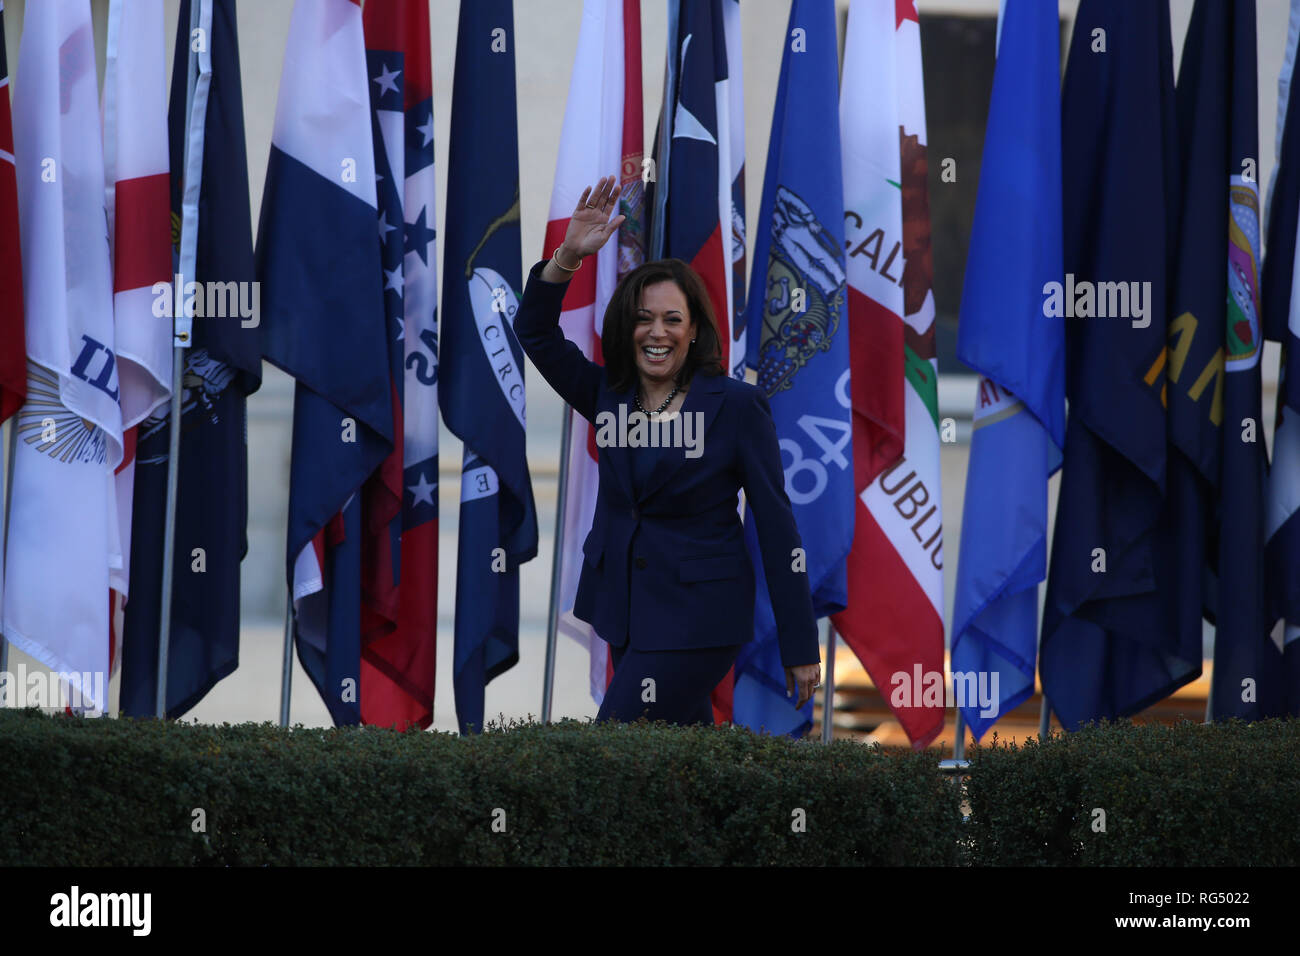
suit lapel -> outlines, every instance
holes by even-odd
[[[684,400],[680,413],[683,417],[689,414],[702,413],[701,427],[696,432],[696,440],[702,443],[704,435],[714,419],[722,403],[723,389],[719,376],[696,375]],[[684,450],[673,449],[670,453],[660,455],[647,480],[639,500],[644,501],[666,483],[685,462]]]

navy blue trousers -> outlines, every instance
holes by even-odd
[[[714,725],[710,694],[726,675],[738,655],[741,645],[669,651],[640,651],[626,644],[622,647],[610,647],[614,663],[614,674],[597,716],[598,721],[610,720],[632,722],[643,716],[652,721],[661,720],[672,723]]]

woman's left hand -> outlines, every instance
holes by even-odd
[[[820,663],[785,668],[787,691],[787,696],[797,692],[796,709],[801,707],[812,698],[816,689],[820,686],[821,678]]]

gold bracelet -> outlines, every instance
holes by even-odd
[[[582,260],[580,257],[578,266],[571,268],[563,266],[558,260],[558,253],[559,245],[553,254],[552,261],[563,271],[571,273],[575,273],[581,266]]]

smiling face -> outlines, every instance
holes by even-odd
[[[674,281],[663,281],[646,286],[643,290],[633,335],[634,360],[641,380],[646,385],[665,384],[671,382],[681,369],[686,359],[692,340],[696,334],[696,323],[690,315],[687,297]]]

